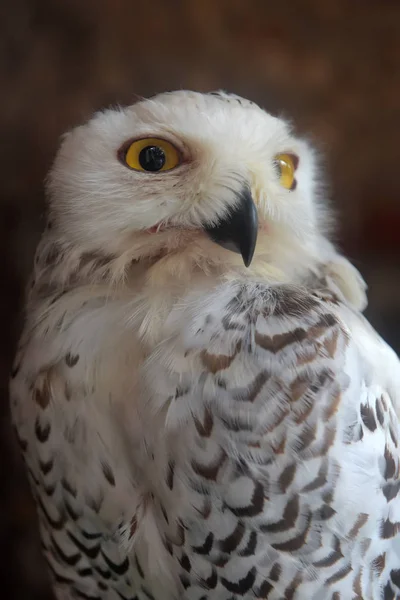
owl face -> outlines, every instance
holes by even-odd
[[[316,200],[314,157],[308,146],[293,136],[285,122],[268,114],[256,105],[238,97],[221,93],[207,94],[181,91],[162,94],[124,109],[110,110],[97,114],[85,125],[77,128],[65,136],[48,179],[51,217],[59,232],[70,243],[87,251],[106,252],[118,255],[130,249],[136,259],[196,248],[199,253],[230,261],[231,250],[242,255],[245,264],[250,264],[253,254],[268,253],[278,238],[311,245],[320,228],[321,216]]]

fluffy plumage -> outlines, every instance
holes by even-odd
[[[49,177],[49,222],[36,256],[33,282],[28,295],[25,325],[11,383],[12,414],[37,503],[43,543],[58,598],[230,600],[238,597],[300,600],[400,598],[399,544],[400,532],[399,426],[396,411],[400,398],[400,368],[398,358],[362,317],[366,287],[360,275],[328,240],[329,211],[319,195],[315,157],[308,145],[294,136],[287,124],[237,96],[183,92],[163,94],[128,108],[104,112],[65,136]],[[257,247],[250,268],[245,268],[239,255],[214,243],[204,230],[226,219],[245,185],[250,190],[259,218]],[[145,137],[165,138],[179,148],[182,164],[169,172],[145,173],[128,169],[119,158],[119,149],[129,140]],[[299,157],[291,191],[280,184],[273,158],[284,151]]]

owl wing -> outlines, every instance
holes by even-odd
[[[57,597],[61,599],[78,598],[101,600],[112,588],[116,598],[134,599],[138,569],[132,570],[127,548],[136,528],[136,516],[138,496],[131,468],[127,466],[118,431],[111,414],[111,396],[118,388],[118,352],[110,351],[106,364],[117,374],[110,384],[108,371],[95,362],[92,347],[95,343],[89,333],[90,312],[85,317],[85,324],[80,320],[78,312],[68,311],[54,303],[54,315],[50,312],[42,323],[37,322],[37,331],[27,325],[17,357],[10,387],[12,416],[38,510],[42,543]]]
[[[189,598],[207,588],[217,597],[254,595],[273,600],[280,598],[310,598],[380,597],[383,588],[387,598],[399,593],[396,565],[400,530],[398,424],[393,405],[398,401],[399,388],[393,385],[400,373],[399,360],[362,318],[336,299],[290,286],[267,287],[247,284],[229,287],[203,302],[194,300],[170,319],[171,332],[180,321],[182,336],[168,340],[148,363],[153,375],[148,385],[154,398],[166,393],[163,377],[158,390],[153,368],[176,374],[176,389],[170,391],[166,422],[173,439],[179,429],[182,441],[172,461],[174,477],[169,486],[179,498],[190,492],[190,503],[201,517],[180,513],[187,538],[179,560],[187,566],[182,576]]]

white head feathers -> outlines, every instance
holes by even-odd
[[[246,271],[239,255],[217,246],[203,230],[224,218],[235,205],[241,190],[248,186],[258,213],[258,240],[250,269],[252,273],[275,280],[295,281],[325,262],[330,263],[338,255],[325,237],[331,214],[318,194],[318,177],[314,153],[306,143],[293,135],[287,123],[270,115],[253,103],[238,97],[222,93],[211,94],[180,91],[159,95],[126,108],[98,113],[84,126],[78,127],[65,136],[48,179],[50,218],[54,225],[47,239],[54,239],[72,254],[94,253],[113,257],[116,269],[125,271],[133,261],[150,260],[152,270],[151,277],[190,277],[194,270],[226,272],[230,269]],[[146,171],[129,168],[121,155],[131,142],[142,138],[160,139],[173,146],[180,157],[178,164],[172,170]],[[290,190],[281,184],[276,158],[283,153],[295,157],[294,182]]]

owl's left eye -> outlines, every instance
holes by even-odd
[[[295,171],[298,165],[298,158],[296,155],[287,153],[282,153],[275,156],[274,163],[278,172],[280,184],[285,188],[289,190],[294,190],[296,186]]]
[[[121,160],[130,168],[138,171],[157,172],[170,170],[177,166],[181,161],[181,157],[179,152],[172,143],[162,139],[154,138],[146,138],[133,141],[120,153]]]

